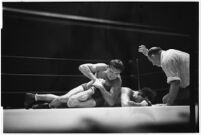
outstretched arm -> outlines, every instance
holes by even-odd
[[[138,49],[138,53],[139,52],[145,55],[146,56],[148,56],[148,50],[145,45],[140,45]]]
[[[138,49],[138,53],[139,52],[143,54],[147,57],[149,61],[151,61],[149,56],[148,55],[149,48],[148,50],[145,45],[140,45]]]
[[[170,84],[169,92],[167,97],[166,98],[166,104],[169,105],[173,105],[178,94],[179,90],[179,88],[181,80],[179,73],[179,66],[177,61],[175,57],[169,57],[169,59],[166,59],[166,63],[164,64],[163,65],[163,69],[167,77],[167,83]]]
[[[167,105],[173,105],[175,100],[177,96],[179,91],[179,87],[180,81],[174,81],[170,83],[170,86],[168,96],[169,94],[167,101]]]

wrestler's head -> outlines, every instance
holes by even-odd
[[[139,89],[139,93],[141,93],[141,96],[146,99],[152,102],[152,104],[155,100],[156,94],[157,93],[150,88],[145,87],[143,88],[140,90]]]
[[[156,66],[160,67],[161,66],[160,57],[161,57],[160,54],[162,50],[160,47],[153,47],[149,49],[148,53],[148,57],[149,61],[151,61],[154,66]]]
[[[111,60],[108,65],[109,65],[108,69],[106,71],[107,76],[109,80],[113,80],[119,77],[120,75],[120,73],[122,73],[124,69],[124,66],[122,61],[117,59],[113,59],[115,60]]]
[[[143,101],[144,99],[144,97],[142,97],[142,93],[138,91],[133,91],[132,94],[131,100],[132,100],[139,103]]]
[[[146,87],[144,88],[140,89],[142,90],[137,91],[133,91],[132,95],[132,99],[130,100],[132,100],[139,103],[143,101],[144,100],[148,100],[152,102],[154,102],[154,97],[155,99],[156,93],[151,89]]]

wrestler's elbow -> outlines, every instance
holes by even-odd
[[[95,72],[92,70],[93,68],[91,64],[83,64],[78,67],[79,71],[83,73],[83,74],[87,74],[91,72]]]
[[[82,72],[84,68],[84,64],[83,64],[81,65],[80,65],[78,69],[80,69],[78,70]]]

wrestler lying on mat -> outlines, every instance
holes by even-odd
[[[103,98],[105,103],[103,104],[106,106],[115,106],[120,103],[118,99],[119,99],[121,94],[121,90],[120,90],[122,82],[120,74],[123,71],[124,67],[122,61],[115,59],[117,60],[112,60],[107,64],[103,63],[91,64],[84,64],[79,66],[79,70],[87,77],[91,80],[91,84],[93,84],[92,86],[96,87],[99,90],[95,90],[95,93],[99,91],[100,93],[101,94],[96,94]],[[88,89],[88,85],[87,84],[83,84],[71,90],[67,93],[65,95],[59,96],[51,94],[27,94],[25,98],[25,108],[30,108],[36,101],[40,101],[47,102],[46,104],[42,104],[39,106],[53,108],[76,107],[88,107],[101,106],[103,103],[99,104],[99,101],[95,101],[94,98],[87,98],[92,96],[94,92],[93,88]],[[82,95],[86,96],[86,100],[81,99],[77,99]],[[105,80],[105,82],[103,85],[102,83],[98,78]]]
[[[83,86],[86,90],[82,92],[80,92],[70,97],[68,101],[68,106],[65,105],[67,104],[62,104],[56,108],[76,107],[95,107],[105,106],[105,101],[102,96],[100,92],[97,87],[97,85],[101,85],[100,84],[96,84],[97,82],[90,81],[90,82],[83,84]],[[136,91],[131,89],[127,87],[121,87],[121,97],[117,99],[117,101],[116,105],[119,106],[120,106],[119,101],[121,102],[121,106],[123,107],[134,106],[151,106],[155,96],[155,92],[153,91],[149,88],[144,88],[141,90]],[[43,104],[37,104],[32,106],[33,109],[45,108],[49,108],[49,103],[45,103]],[[103,85],[107,82],[106,81],[102,79],[97,79],[100,81],[97,83],[101,83],[102,86]],[[40,94],[40,96],[49,96],[50,98],[51,94]],[[36,102],[34,95],[32,99],[32,101]],[[53,95],[51,96],[56,96],[57,95]]]
[[[159,47],[153,47],[149,49],[145,48],[147,47],[143,45],[140,45],[138,51],[144,54],[153,65],[156,66],[161,67],[162,69],[165,73],[167,77],[167,83],[170,84],[169,92],[163,98],[163,103],[167,105],[189,105],[190,101],[189,86],[190,88],[190,56],[188,53],[173,49],[165,50],[163,50]]]
[[[146,87],[140,90],[136,91],[131,89],[127,87],[122,87],[121,90],[121,105],[122,107],[133,106],[151,106],[153,101],[154,101],[154,99],[156,95],[156,94],[152,89],[148,88],[146,88]]]

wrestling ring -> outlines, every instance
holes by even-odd
[[[196,108],[189,106],[165,106],[156,104],[150,107],[110,107],[88,108],[77,108],[55,109],[3,109],[3,132],[6,133],[139,133],[143,132],[147,133],[154,132],[190,132],[191,130],[192,121],[194,122],[192,111],[194,114]],[[59,19],[64,23],[69,21],[75,25],[84,25],[88,27],[98,27],[102,28],[124,30],[134,32],[154,34],[158,34],[168,36],[189,37],[189,35],[178,33],[163,31],[158,28],[148,26],[144,25],[139,25],[109,20],[100,19],[77,16],[67,15],[45,12],[21,9],[11,8],[7,7],[3,7],[3,11],[5,12],[22,14],[31,15],[54,19]],[[75,59],[57,58],[37,57],[17,56],[11,55],[13,56],[2,55],[2,59],[26,59],[33,60],[37,59],[42,60],[70,61],[93,62],[104,62],[107,60],[93,60]],[[2,73],[1,76],[18,76],[47,77],[80,77],[80,75],[68,75],[46,74],[36,74]],[[140,88],[140,83],[139,74],[135,76],[138,81],[138,88]],[[12,92],[15,93],[24,93],[27,91],[22,91],[20,92]],[[51,93],[54,91],[45,91]],[[138,65],[138,58],[136,61]],[[56,93],[60,93],[57,90]],[[46,21],[45,19],[41,21]]]

